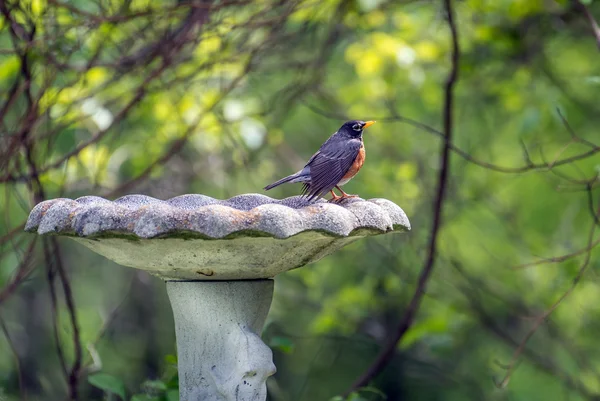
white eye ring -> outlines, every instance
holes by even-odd
[[[362,129],[362,127],[358,124],[354,124],[352,127],[353,130],[357,131],[361,131]]]

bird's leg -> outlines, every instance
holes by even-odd
[[[340,197],[338,197],[338,199],[355,198],[360,197],[357,195],[350,195],[344,192],[340,187],[336,185],[335,188],[337,188],[342,194],[342,196]]]
[[[336,202],[343,197],[339,196],[337,196],[333,190],[334,189],[330,190],[330,192],[332,196],[332,198],[328,201],[331,202]]]

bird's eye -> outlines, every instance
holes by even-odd
[[[354,124],[352,127],[353,130],[357,131],[361,131],[362,130],[362,126],[361,128],[360,124]]]

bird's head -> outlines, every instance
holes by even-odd
[[[339,132],[347,136],[355,138],[359,138],[362,136],[363,130],[376,123],[374,121],[370,121],[352,120],[344,123],[338,131]]]

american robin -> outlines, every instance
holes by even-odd
[[[365,151],[362,134],[363,130],[374,124],[376,121],[367,121],[353,120],[344,123],[320,148],[310,159],[303,169],[294,174],[281,179],[263,188],[268,190],[285,183],[304,183],[302,194],[306,196],[311,200],[324,195],[330,192],[333,197],[330,201],[336,202],[347,198],[358,197],[358,195],[350,195],[344,192],[340,187],[352,179],[362,167],[365,160]],[[332,189],[338,188],[342,195],[338,197]]]

